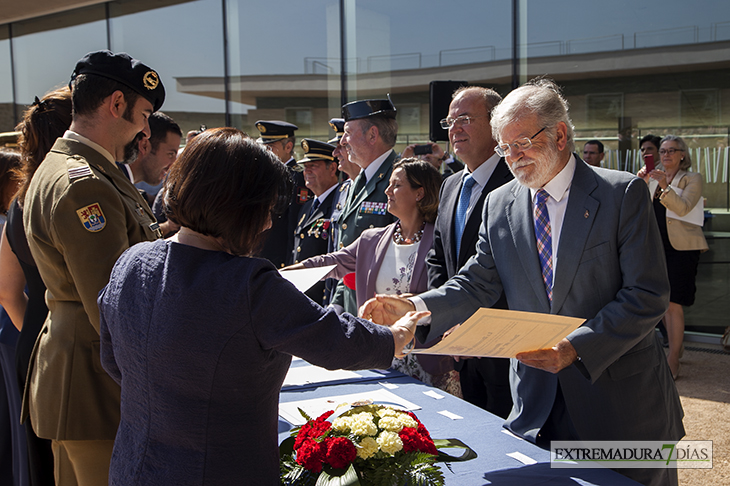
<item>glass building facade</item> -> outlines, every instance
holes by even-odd
[[[706,206],[719,216],[730,209],[729,157],[730,119],[730,3],[726,0],[617,0],[610,2],[563,0],[554,3],[538,0],[280,0],[274,3],[237,0],[122,0],[110,2],[58,0],[64,4],[86,5],[78,8],[62,7],[28,18],[16,15],[12,21],[0,19],[0,131],[11,131],[27,105],[50,89],[67,82],[76,61],[88,52],[104,48],[127,52],[158,70],[168,93],[163,109],[184,129],[230,125],[255,135],[254,122],[260,119],[282,119],[299,125],[298,137],[329,139],[328,119],[339,116],[341,104],[357,99],[391,97],[398,109],[399,135],[397,148],[429,139],[429,86],[432,81],[456,80],[494,88],[503,95],[534,76],[547,75],[563,86],[576,130],[578,151],[586,140],[597,138],[606,144],[605,166],[635,172],[639,169],[638,140],[647,133],[683,135],[692,149],[693,168],[704,175]],[[727,295],[730,255],[711,239],[711,253],[702,260],[715,262]],[[22,13],[27,7],[18,0],[10,0],[3,9]],[[719,218],[705,226],[708,234],[719,229]]]

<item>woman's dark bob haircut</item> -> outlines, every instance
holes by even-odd
[[[165,210],[171,220],[194,231],[220,239],[226,250],[237,256],[250,256],[257,248],[261,233],[271,224],[271,212],[284,200],[289,201],[291,192],[291,181],[287,169],[271,152],[244,133],[234,128],[217,128],[204,131],[190,142],[176,161],[171,167],[166,184]]]
[[[434,223],[438,212],[440,185],[441,187],[442,177],[439,171],[432,165],[425,161],[414,158],[404,158],[396,162],[393,166],[394,171],[399,168],[404,170],[407,179],[412,189],[417,189],[422,187],[424,190],[424,197],[420,199],[417,203],[418,208],[427,223]]]

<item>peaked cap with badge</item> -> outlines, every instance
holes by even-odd
[[[373,99],[353,101],[342,106],[342,115],[345,121],[348,121],[376,116],[383,116],[389,118],[396,118],[397,110],[388,96],[388,99]]]
[[[107,49],[89,53],[77,62],[69,83],[69,88],[73,89],[73,83],[77,76],[84,74],[92,74],[112,79],[135,91],[149,101],[153,106],[154,111],[159,110],[165,101],[165,90],[159,75],[156,71],[125,53],[113,53]]]
[[[30,415],[34,429],[39,436],[60,441],[114,441],[118,427],[120,412],[120,386],[100,368],[98,294],[108,282],[111,270],[121,253],[136,243],[157,239],[161,233],[147,202],[130,181],[116,166],[109,148],[97,145],[89,139],[82,122],[76,130],[58,138],[35,173],[27,192],[23,214],[23,220],[29,246],[41,276],[48,287],[46,297],[50,313],[37,339],[29,367],[22,412],[24,418]],[[114,79],[137,92],[158,109],[164,101],[164,89],[156,71],[125,54],[98,51],[87,55],[76,63],[71,85],[78,75],[91,74]],[[90,115],[74,114],[72,119],[86,121]]]
[[[284,121],[274,120],[260,120],[255,123],[256,128],[260,132],[260,136],[257,140],[258,143],[265,144],[271,143],[282,140],[286,138],[294,136],[294,132],[298,130],[298,126]]]
[[[298,164],[302,165],[306,162],[319,161],[334,162],[335,158],[332,154],[336,147],[328,143],[312,139],[304,139],[300,142],[305,155],[304,158],[298,161]]]
[[[338,145],[344,133],[344,128],[345,122],[344,118],[332,118],[329,122],[330,127],[334,130],[335,134],[334,138],[330,139],[328,142],[330,144]]]

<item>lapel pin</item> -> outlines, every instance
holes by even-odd
[[[585,219],[589,218],[589,214],[590,215],[588,210],[586,210],[584,214],[584,218],[587,218]]]

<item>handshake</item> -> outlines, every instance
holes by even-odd
[[[379,295],[367,301],[359,310],[359,317],[369,320],[377,324],[389,326],[393,334],[396,350],[404,350],[415,338],[415,329],[418,321],[430,315],[429,311],[416,311],[414,304],[404,296]],[[396,351],[396,357],[401,358],[408,353]]]

